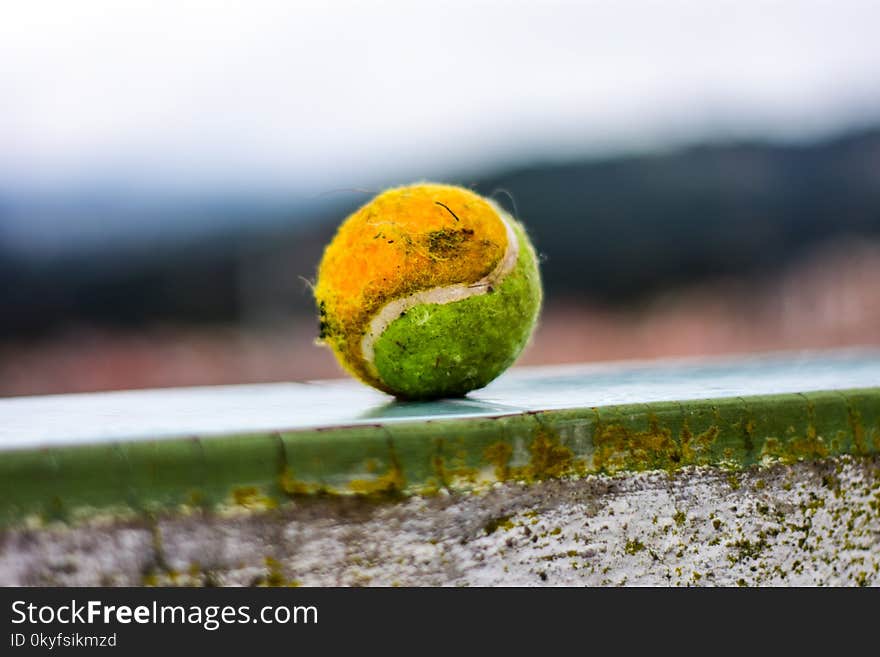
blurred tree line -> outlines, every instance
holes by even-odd
[[[471,186],[512,210],[525,222],[541,255],[548,298],[616,304],[635,304],[663,290],[719,276],[758,277],[781,267],[814,246],[836,238],[880,238],[880,128],[803,146],[759,143],[707,144],[673,152],[599,160],[531,165],[488,176]],[[4,248],[0,230],[0,332],[6,336],[35,336],[74,324],[132,327],[153,323],[269,322],[313,313],[307,281],[313,277],[323,247],[342,218],[367,199],[361,195],[329,196],[320,208],[288,208],[288,220],[249,222],[247,217],[211,237],[93,253],[46,263],[34,263]],[[4,209],[0,198],[0,228]]]

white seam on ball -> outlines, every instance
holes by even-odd
[[[497,214],[505,228],[507,237],[507,247],[503,256],[494,269],[485,276],[474,283],[466,284],[462,283],[434,288],[417,292],[411,295],[390,301],[373,316],[361,341],[362,356],[372,375],[379,378],[374,362],[375,355],[374,348],[375,343],[393,321],[415,306],[426,304],[446,304],[485,294],[500,283],[515,268],[519,253],[519,241],[507,214],[496,203],[487,199]]]

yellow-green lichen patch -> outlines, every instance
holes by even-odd
[[[555,432],[538,424],[537,432],[526,448],[527,460],[515,465],[514,446],[507,442],[499,441],[486,446],[481,457],[490,468],[496,481],[515,480],[529,482],[586,474],[587,469],[584,461],[576,459],[574,450],[563,443]]]
[[[841,394],[845,401],[850,423],[857,449],[863,450],[859,453],[880,452],[880,401],[874,391],[857,390],[855,391],[847,391]]]
[[[278,487],[286,496],[291,497],[315,495],[327,492],[323,485],[319,483],[299,480],[291,468],[285,467],[278,478]]]
[[[513,479],[529,481],[538,481],[550,478],[556,478],[584,473],[583,464],[575,460],[573,451],[561,443],[558,438],[545,429],[539,431],[529,446],[530,459],[527,465],[510,469],[510,475]]]
[[[276,508],[278,504],[277,500],[267,495],[258,486],[242,486],[233,489],[231,497],[231,503],[237,506],[250,510],[267,510]]]
[[[430,446],[433,450],[428,458],[421,457],[414,462],[419,466],[425,462],[430,464],[428,476],[421,475],[421,468],[414,469],[412,477],[407,469],[407,479],[411,484],[412,490],[421,494],[436,492],[437,487],[431,488],[430,483],[438,483],[440,488],[448,490],[478,490],[494,482],[507,479],[513,462],[524,462],[529,458],[526,447],[536,426],[532,420],[524,420],[518,416],[482,419],[471,422],[457,422],[449,423],[445,432],[427,443],[423,432],[418,432],[418,427],[393,427],[391,432],[396,446],[406,446],[410,455],[414,455],[419,447]],[[416,482],[422,480],[430,485],[420,487]]]
[[[800,395],[806,400],[807,424],[807,435],[809,441],[815,441],[820,445],[819,449],[827,448],[829,454],[846,453],[863,454],[868,452],[858,447],[859,438],[854,435],[850,421],[848,405],[840,393],[834,392],[810,392]]]
[[[683,420],[688,430],[695,436],[701,437],[701,442],[692,465],[706,465],[715,464],[736,466],[751,465],[757,461],[755,442],[755,424],[750,407],[745,400],[737,398],[719,399],[706,404],[684,402],[681,404]],[[707,442],[708,437],[712,438],[711,443]]]
[[[855,444],[857,449],[862,453],[866,450],[867,446],[865,431],[860,412],[852,407],[848,407],[848,418],[853,434]]]
[[[484,450],[483,455],[485,460],[494,467],[494,473],[497,480],[502,481],[507,480],[510,476],[510,462],[513,452],[513,448],[508,443],[502,442],[498,442],[490,445]]]
[[[823,459],[833,454],[850,452],[861,453],[853,446],[858,442],[849,428],[849,416],[840,396],[836,393],[809,393],[788,397],[784,403],[780,402],[780,416],[770,419],[766,410],[762,411],[758,418],[763,418],[764,425],[758,425],[755,429],[764,432],[760,454],[763,464],[774,461],[789,463],[805,460]],[[768,426],[774,418],[776,422],[775,432]],[[787,420],[789,426],[782,426],[787,423],[784,409],[788,409]]]
[[[766,397],[766,403],[757,404],[748,400],[744,401],[750,412],[749,435],[759,452],[761,461],[765,463],[772,460],[789,463],[804,459],[822,458],[829,453],[825,439],[819,437],[815,427],[815,405],[801,395],[777,395]]]
[[[798,460],[810,460],[826,458],[831,452],[828,444],[826,444],[824,438],[817,434],[813,426],[807,427],[803,436],[798,436],[794,437],[786,444],[786,459],[792,462]]]
[[[681,435],[681,465],[702,465],[711,461],[711,451],[721,431],[719,425],[711,425],[704,431],[696,435],[691,432],[685,420]]]
[[[599,418],[593,438],[594,443],[593,468],[597,471],[611,473],[623,470],[640,471],[654,469],[670,469],[678,466],[681,461],[681,451],[669,428],[660,425],[656,417],[651,414],[639,416],[626,409],[622,411],[616,407],[598,409]]]
[[[389,463],[386,471],[369,477],[353,479],[348,482],[348,489],[357,495],[375,497],[396,497],[403,493],[406,485],[406,479],[399,461],[392,448],[389,454]],[[377,467],[375,461],[370,461],[366,467],[367,472],[374,471]]]
[[[275,478],[284,465],[284,455],[283,444],[277,434],[244,434],[205,438],[199,441],[197,445],[202,455],[204,475],[201,490],[204,505],[213,502],[228,504],[230,495],[235,498],[235,489],[253,487],[259,488],[262,495],[269,497],[277,494],[273,484]]]
[[[424,494],[437,491],[439,486],[445,489],[458,489],[475,487],[480,479],[480,472],[477,468],[470,465],[469,452],[462,447],[456,450],[446,449],[444,439],[438,439],[436,446],[437,451],[432,458],[432,463],[436,478],[428,480],[427,485],[420,492]]]

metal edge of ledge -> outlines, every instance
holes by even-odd
[[[71,522],[98,515],[123,516],[211,509],[252,511],[272,509],[293,499],[344,495],[391,501],[406,495],[477,491],[498,481],[538,482],[547,479],[656,470],[676,471],[689,466],[713,466],[735,469],[778,463],[880,453],[880,387],[846,390],[578,408],[473,418],[461,418],[248,434],[30,449],[4,453],[0,459],[0,526],[37,526],[54,521]]]

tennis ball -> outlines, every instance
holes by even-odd
[[[326,248],[318,271],[314,293],[320,317],[320,342],[330,347],[344,368],[368,384],[403,399],[424,399],[462,395],[488,384],[513,363],[529,340],[540,310],[542,293],[537,256],[522,226],[494,202],[462,187],[422,183],[386,190],[348,217]]]

